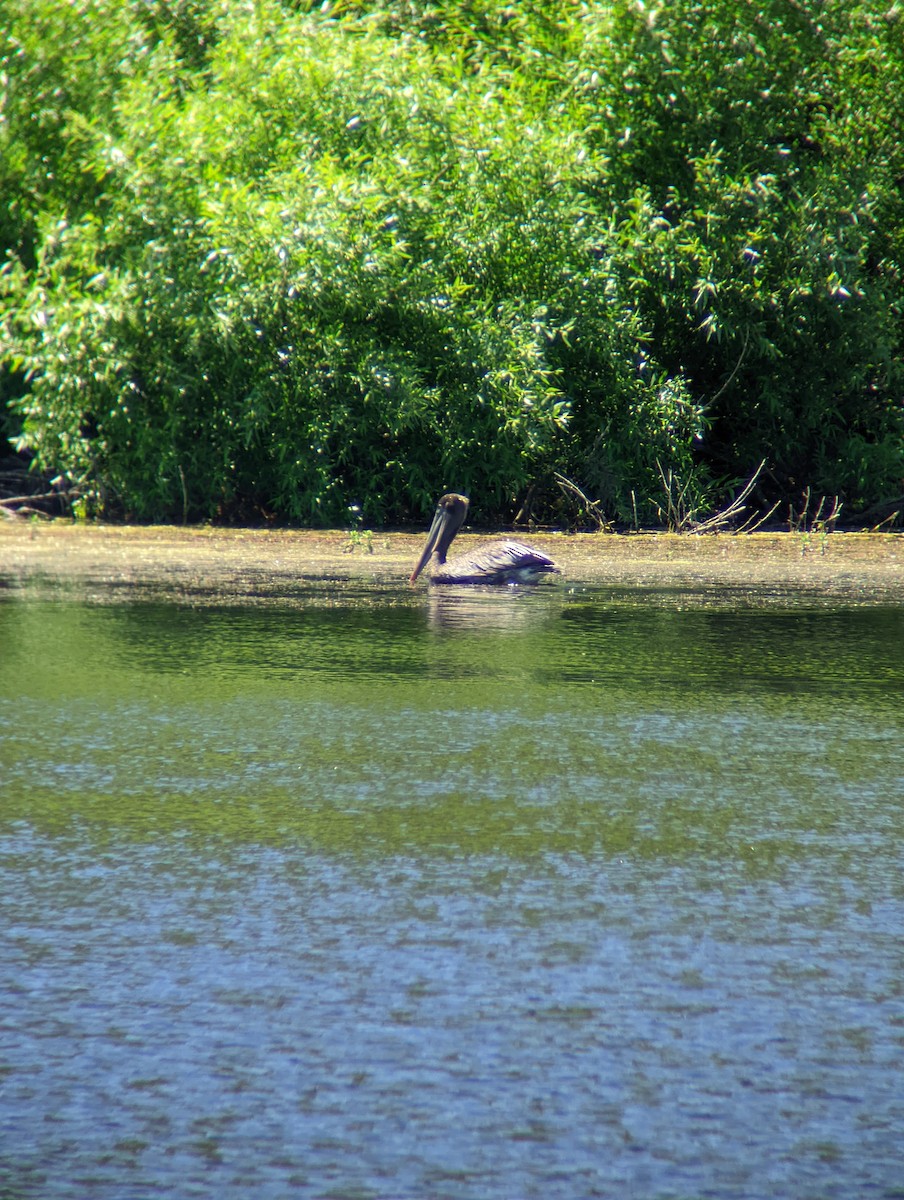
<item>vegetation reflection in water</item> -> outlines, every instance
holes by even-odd
[[[901,778],[899,705],[904,674],[904,619],[900,610],[826,611],[687,611],[610,606],[596,596],[451,592],[401,604],[266,610],[159,606],[3,605],[5,696],[17,696],[4,739],[5,813],[58,832],[74,820],[143,837],[181,828],[203,836],[303,843],[328,851],[449,854],[562,852],[741,858],[754,868],[813,850],[813,836],[843,820],[846,805],[881,807],[896,801]]]

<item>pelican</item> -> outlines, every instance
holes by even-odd
[[[534,583],[544,574],[559,574],[558,569],[549,557],[537,550],[515,541],[504,541],[489,543],[457,557],[450,562],[446,561],[447,552],[468,513],[469,499],[461,494],[447,493],[439,499],[423,552],[409,579],[409,583],[414,583],[430,560],[430,584],[501,584]]]

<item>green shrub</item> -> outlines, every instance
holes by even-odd
[[[552,481],[556,470],[576,480],[617,521],[660,519],[664,479],[676,480],[691,508],[703,510],[765,457],[764,490],[788,499],[807,486],[866,506],[901,487],[901,154],[894,131],[904,58],[896,20],[834,0],[816,14],[784,3],[569,4],[399,3],[252,6],[0,0],[10,18],[4,50],[0,180],[10,200],[0,228],[9,258],[0,278],[6,395],[38,464],[79,477],[95,509],[154,520],[269,517],[307,523],[343,523],[352,504],[368,524],[423,517],[444,487],[474,491],[484,519],[507,517],[530,487],[537,514],[567,519]]]
[[[904,461],[901,349],[902,153],[891,100],[904,86],[904,23],[893,9],[880,18],[871,9],[838,2],[807,8],[777,0],[757,6],[706,0],[652,8],[622,4],[587,36],[600,65],[581,77],[594,140],[613,154],[599,217],[609,224],[602,239],[668,373],[680,374],[705,407],[711,431],[703,453],[714,473],[741,475],[765,456],[772,496],[789,496],[809,486],[820,493],[844,493],[854,506],[901,490]]]

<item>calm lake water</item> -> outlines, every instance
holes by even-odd
[[[904,1197],[904,609],[685,604],[681,596],[572,589],[429,593],[361,583],[310,589],[296,604],[89,603],[7,591],[0,603],[0,1189],[3,1200],[147,1200],[154,1197],[515,1200]]]

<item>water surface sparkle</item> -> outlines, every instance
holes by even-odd
[[[119,1200],[163,1196],[545,1198],[602,1197],[832,1198],[904,1196],[904,853],[904,609],[721,608],[620,602],[604,590],[400,596],[376,591],[348,601],[249,609],[155,603],[98,605],[20,597],[0,603],[0,930],[0,1179],[11,1198]]]

